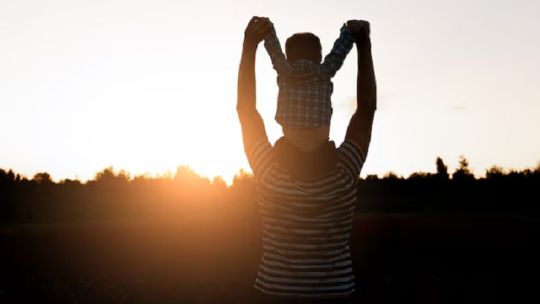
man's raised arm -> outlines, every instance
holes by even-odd
[[[248,155],[255,143],[262,139],[266,139],[267,137],[263,121],[256,108],[256,90],[255,67],[255,57],[258,44],[262,41],[263,37],[267,35],[272,27],[270,21],[266,18],[253,17],[250,21],[245,31],[242,55],[239,70],[238,80],[237,111],[241,125],[245,151]]]
[[[366,21],[352,20],[347,22],[347,27],[350,29],[357,48],[358,60],[357,89],[357,108],[349,124],[345,139],[354,141],[360,148],[363,154],[367,155],[370,141],[373,121],[376,108],[376,84],[372,56],[371,52],[370,31],[369,23]]]

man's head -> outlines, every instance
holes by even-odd
[[[309,60],[317,64],[321,63],[322,59],[322,48],[320,40],[317,36],[311,33],[297,33],[288,38],[285,45],[286,55],[287,59],[289,63],[293,63],[298,60],[305,59]]]

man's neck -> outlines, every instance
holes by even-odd
[[[297,129],[283,128],[284,137],[292,144],[302,150],[307,152],[316,150],[322,144],[329,140],[329,126],[322,126],[324,127],[305,129]]]

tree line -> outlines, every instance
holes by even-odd
[[[217,177],[212,180],[201,176],[186,166],[179,166],[174,174],[156,177],[138,176],[131,177],[129,173],[108,167],[97,173],[93,179],[86,182],[70,179],[54,182],[48,173],[42,172],[28,178],[10,170],[0,169],[0,223],[43,222],[68,220],[122,218],[172,218],[202,216],[253,217],[257,211],[254,178],[243,170],[235,176],[231,186],[227,186],[222,178]],[[536,215],[539,210],[536,201],[540,184],[540,164],[532,169],[508,171],[496,166],[486,170],[485,177],[477,178],[471,173],[467,159],[461,156],[458,168],[451,174],[441,157],[436,159],[436,173],[416,172],[405,178],[390,172],[382,177],[371,175],[359,179],[358,212],[377,213],[455,213]]]

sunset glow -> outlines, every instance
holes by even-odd
[[[493,165],[517,169],[536,166],[540,159],[540,88],[540,37],[539,2],[443,1],[435,5],[430,1],[343,1],[320,3],[309,1],[216,1],[81,1],[46,0],[0,1],[0,131],[0,168],[12,169],[29,176],[47,170],[56,181],[65,178],[88,179],[107,166],[129,171],[133,175],[174,173],[177,166],[188,165],[198,173],[211,177],[222,175],[228,183],[241,168],[248,170],[235,109],[237,74],[245,25],[252,15],[269,16],[273,21],[282,43],[294,32],[311,31],[320,36],[324,52],[328,51],[342,23],[349,19],[366,19],[372,23],[373,55],[378,84],[379,106],[375,120],[372,143],[362,175],[395,172],[404,176],[415,171],[434,171],[436,156],[441,157],[454,169],[460,155],[466,155],[477,176]],[[355,104],[356,57],[350,56],[335,78],[331,138],[340,144]],[[275,75],[265,49],[260,46],[257,61],[258,108],[263,116],[270,139],[274,141],[282,135],[274,119],[277,91]]]

